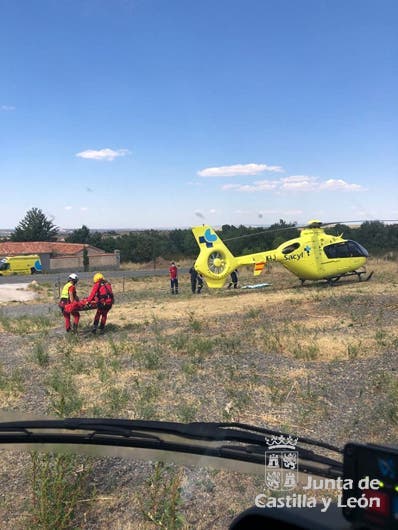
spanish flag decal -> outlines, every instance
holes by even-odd
[[[263,269],[265,265],[265,262],[258,262],[260,263],[255,263],[254,271],[257,272],[261,272]]]

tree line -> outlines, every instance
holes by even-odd
[[[84,225],[64,238],[66,242],[88,244],[99,248],[106,252],[120,251],[121,261],[142,263],[156,260],[161,257],[167,259],[195,258],[198,253],[198,248],[193,235],[191,229],[155,230],[151,229],[138,231],[131,231],[125,234],[119,234],[114,231],[104,233],[91,230]],[[285,241],[299,236],[300,232],[297,225],[280,220],[267,228],[227,225],[223,225],[218,232],[233,254],[239,255],[273,249]],[[341,235],[347,239],[354,239],[367,249],[371,255],[381,256],[398,250],[398,224],[385,224],[380,221],[367,221],[354,228],[344,224],[340,224],[324,229],[328,234]],[[31,208],[12,233],[10,239],[14,241],[55,241],[59,239],[60,230],[39,208]]]

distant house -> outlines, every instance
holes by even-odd
[[[120,265],[120,254],[118,250],[113,253],[105,253],[102,249],[89,245],[77,243],[55,242],[16,242],[6,241],[0,243],[0,257],[31,254],[39,254],[44,272],[52,272],[70,270],[84,270],[83,259],[85,249],[87,249],[87,253],[89,260],[89,270],[103,270],[118,269]]]

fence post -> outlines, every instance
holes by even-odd
[[[116,270],[119,270],[120,268],[120,250],[116,249],[114,251],[115,258],[115,262]]]
[[[90,261],[87,248],[87,245],[86,245],[83,250],[83,266],[84,272],[88,272],[89,270],[89,265]]]
[[[58,276],[57,286],[58,284],[58,299],[60,299],[61,292],[60,288],[61,284],[60,273]]]
[[[60,296],[60,275],[58,275],[58,279],[54,281],[53,286],[53,296],[54,300],[59,300]],[[57,289],[58,291],[58,297],[57,294]]]

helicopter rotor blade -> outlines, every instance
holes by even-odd
[[[239,236],[228,238],[223,239],[223,241],[230,241],[247,237],[252,237],[257,236],[262,234],[266,234],[290,230],[297,230],[304,227],[294,225],[294,226],[287,227],[275,228],[274,229],[270,228],[250,234],[246,234]]]
[[[362,224],[367,222],[372,223],[372,222],[391,223],[398,223],[398,220],[393,220],[375,219],[371,220],[367,219],[368,220],[360,220],[340,221],[328,222],[322,223],[323,227],[332,225],[343,224],[347,225],[354,224]]]
[[[268,234],[277,232],[281,232],[291,230],[300,230],[308,228],[323,227],[333,226],[338,224],[345,225],[362,224],[366,222],[396,223],[398,223],[398,220],[371,220],[362,220],[340,221],[323,222],[319,221],[311,221],[304,225],[295,225],[287,227],[274,228],[270,228],[260,231],[249,234],[244,234],[239,236],[228,238],[222,239],[226,242],[244,238],[253,237],[264,234]]]

